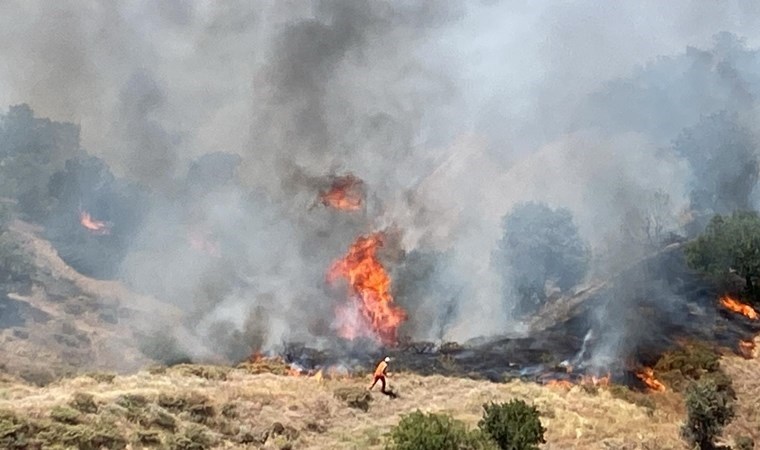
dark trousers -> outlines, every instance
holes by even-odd
[[[375,375],[374,378],[372,385],[369,388],[370,390],[374,388],[378,381],[382,382],[381,383],[381,392],[385,393],[386,391],[386,380],[384,375]]]

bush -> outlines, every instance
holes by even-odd
[[[687,387],[686,396],[687,419],[682,428],[682,437],[692,444],[701,449],[713,449],[713,441],[721,432],[724,426],[734,418],[734,407],[731,397],[725,393],[720,391],[718,386],[713,379],[705,378],[692,383]]]
[[[483,405],[484,411],[483,417],[477,425],[494,440],[502,450],[531,450],[538,449],[538,443],[545,443],[544,436],[545,430],[541,424],[538,411],[534,406],[530,406],[521,400],[514,400],[502,404],[491,403]]]
[[[746,292],[753,299],[757,300],[759,293],[757,288],[760,265],[760,217],[757,213],[738,211],[729,216],[716,215],[712,219],[704,233],[695,240],[688,244],[685,250],[687,264],[692,268],[711,275],[722,283],[727,283],[733,272],[744,280]]]
[[[444,414],[437,414],[433,413],[425,414],[418,410],[410,414],[403,416],[398,424],[391,430],[388,449],[397,450],[493,450],[498,448],[487,436],[478,431],[468,431],[464,423]]]

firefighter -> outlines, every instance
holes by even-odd
[[[381,382],[381,392],[384,394],[390,394],[386,390],[386,381],[388,364],[390,361],[390,357],[385,357],[377,366],[374,372],[372,384],[368,388],[368,390],[372,390],[376,383],[379,381]]]

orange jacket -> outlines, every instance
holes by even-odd
[[[383,376],[387,373],[386,372],[388,366],[388,362],[387,364],[383,359],[377,366],[374,372],[374,376]]]

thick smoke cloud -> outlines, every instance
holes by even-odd
[[[613,6],[590,0],[561,5],[550,2],[299,1],[199,2],[6,2],[0,5],[0,39],[9,44],[1,49],[0,96],[6,104],[29,103],[37,115],[80,124],[82,147],[106,161],[116,177],[138,182],[153,194],[135,232],[130,234],[118,275],[129,285],[182,307],[197,356],[218,348],[229,357],[241,357],[252,347],[273,348],[292,339],[330,346],[334,305],[345,298],[345,286],[327,286],[324,273],[358,235],[385,229],[399,230],[398,243],[389,242],[383,255],[399,284],[399,300],[414,316],[404,328],[415,339],[446,340],[519,332],[522,326],[509,312],[515,304],[502,274],[510,268],[490,258],[503,233],[502,218],[519,202],[534,201],[568,209],[594,256],[592,279],[605,276],[651,249],[653,235],[680,230],[695,207],[695,192],[724,201],[727,195],[736,207],[753,204],[757,171],[748,171],[735,189],[722,182],[734,168],[756,160],[753,121],[756,109],[760,9],[741,2],[673,1],[666,10],[655,0]],[[674,143],[685,130],[722,111],[738,115],[746,145],[720,160],[723,171],[704,186],[704,157],[717,149]],[[333,176],[351,173],[364,181],[368,194],[364,212],[344,213],[325,208],[316,198]]]

